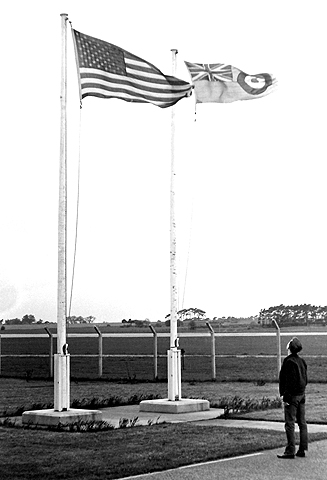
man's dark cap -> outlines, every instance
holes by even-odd
[[[300,341],[297,337],[294,337],[289,343],[289,350],[293,353],[297,353],[301,351],[302,349],[302,345]]]

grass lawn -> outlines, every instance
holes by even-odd
[[[0,427],[0,478],[14,480],[45,480],[72,479],[77,480],[113,479],[192,464],[285,446],[285,434],[280,432],[246,429],[200,426],[187,423],[184,424],[166,424],[132,428],[93,433],[75,433],[9,428]],[[327,438],[327,434],[317,434],[310,437],[310,441]]]
[[[223,458],[279,447],[285,447],[285,433],[281,432],[194,425],[190,423],[184,424],[163,424],[97,432],[76,433],[0,427],[0,478],[15,480],[39,480],[76,479],[80,480],[113,479]],[[278,395],[278,387],[276,383],[259,384],[250,382],[232,383],[204,382],[182,383],[182,397],[205,398],[213,403],[224,397],[232,397],[236,396],[261,400],[263,397],[274,398]],[[142,395],[158,395],[164,399],[167,395],[167,383],[115,383],[98,381],[71,383],[71,399],[86,399],[118,397],[125,402],[134,395],[138,397]],[[16,379],[0,378],[0,413],[21,406],[27,407],[35,403],[53,403],[53,383],[44,381],[29,381]],[[325,410],[327,391],[327,384],[309,384],[307,395],[307,418],[309,422],[327,422]],[[242,414],[242,417],[283,421],[282,408]],[[310,441],[327,438],[327,433],[310,434]]]

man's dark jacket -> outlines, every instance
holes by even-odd
[[[307,384],[307,366],[306,362],[295,353],[292,353],[284,359],[281,369],[279,377],[279,390],[280,394],[285,402],[289,401],[291,396],[301,395],[305,393],[305,389]]]

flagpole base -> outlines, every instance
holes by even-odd
[[[168,369],[168,400],[172,401],[181,400],[181,351],[174,347],[167,351]]]
[[[182,399],[174,401],[170,401],[169,399],[157,399],[153,400],[145,400],[141,402],[139,408],[140,412],[150,412],[163,413],[178,414],[195,412],[204,411],[210,410],[210,403],[208,400],[200,399]]]
[[[102,421],[102,412],[95,410],[73,409],[69,409],[66,411],[62,411],[60,412],[53,409],[46,409],[44,410],[39,410],[29,411],[23,412],[22,417],[22,425],[31,425],[43,427],[45,426],[70,425],[77,422],[83,422]]]
[[[69,410],[70,405],[70,354],[55,354],[54,357],[54,410],[60,412]]]

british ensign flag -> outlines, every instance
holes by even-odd
[[[273,91],[277,85],[275,77],[267,73],[263,73],[250,75],[231,65],[218,63],[210,64],[205,64],[185,62],[188,69],[194,85],[194,90],[196,99],[196,103],[206,103],[210,102],[219,103],[228,103],[241,100],[247,100],[259,98],[267,95]]]

